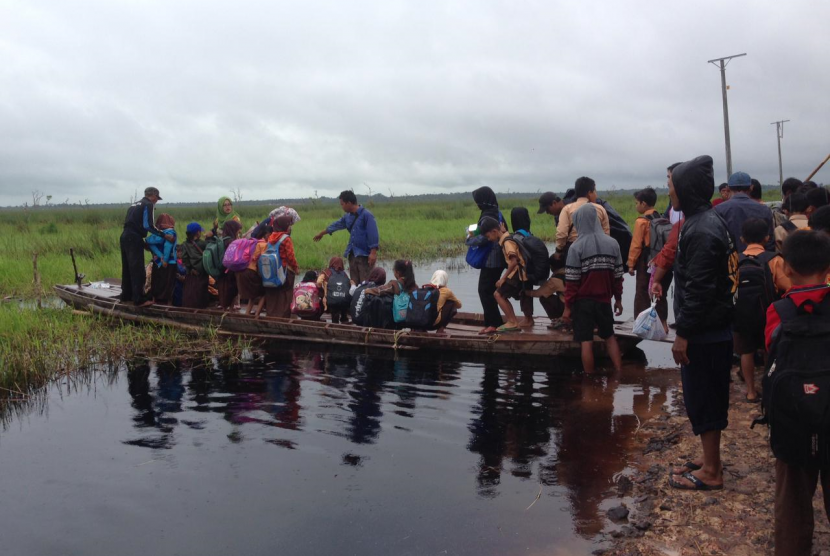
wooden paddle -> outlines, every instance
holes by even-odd
[[[804,181],[810,181],[820,170],[824,165],[826,163],[830,160],[830,153],[815,169]]]

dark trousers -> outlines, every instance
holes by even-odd
[[[293,296],[293,291],[295,279],[295,274],[290,270],[286,270],[286,279],[283,285],[277,288],[265,288],[265,308],[267,316],[283,318],[287,319],[291,317],[291,313],[290,309]]]
[[[478,286],[478,291],[484,314],[484,325],[487,327],[495,327],[502,326],[503,322],[498,305],[493,295],[496,290],[496,282],[500,279],[503,269],[501,268],[483,268],[480,272]]]
[[[699,435],[705,432],[723,430],[728,424],[729,393],[730,387],[729,382],[732,362],[733,344],[731,340],[707,343],[689,343],[687,348],[688,364],[681,366],[681,376],[683,388],[684,405],[695,435]]]
[[[122,292],[120,297],[121,301],[132,301],[137,304],[143,303],[146,299],[144,292],[146,277],[144,258],[144,239],[139,235],[131,231],[125,230],[121,233],[120,241],[122,268]]]
[[[446,301],[439,314],[440,320],[437,322],[439,323],[431,328],[435,329],[444,328],[450,323],[453,318],[457,313],[456,303],[453,301]]]
[[[564,312],[564,303],[558,294],[553,294],[549,296],[540,298],[540,302],[547,315],[551,320],[560,318]]]
[[[634,313],[635,317],[650,307],[651,303],[649,288],[649,283],[651,276],[647,271],[647,264],[645,257],[641,256],[638,261],[636,267],[636,278],[634,306]],[[656,304],[656,310],[659,317],[662,321],[666,321],[668,317],[668,305],[667,296],[673,277],[672,273],[668,272],[662,281],[662,285],[664,294]]]
[[[830,469],[824,469],[786,464],[780,460],[776,460],[775,514],[774,549],[776,556],[810,556],[814,529],[813,497],[820,477],[825,513],[830,519]]]
[[[368,279],[368,275],[372,268],[368,262],[368,256],[355,256],[354,253],[350,253],[348,258],[350,278],[354,284],[358,285]]]

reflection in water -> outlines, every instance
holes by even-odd
[[[555,527],[554,539],[569,529],[584,539],[594,538],[605,526],[600,507],[612,492],[614,476],[626,471],[627,459],[639,421],[649,418],[668,401],[670,377],[652,373],[648,378],[641,367],[628,367],[615,376],[589,377],[560,362],[550,362],[542,368],[518,367],[514,361],[487,360],[484,364],[466,363],[453,358],[396,357],[390,354],[285,351],[251,363],[212,370],[183,368],[176,364],[134,363],[126,373],[132,424],[126,445],[175,453],[183,443],[183,430],[193,446],[217,441],[215,421],[223,422],[226,432],[217,438],[236,451],[254,443],[285,449],[271,455],[271,465],[290,465],[297,453],[314,455],[305,465],[331,464],[342,471],[323,472],[321,490],[337,489],[339,472],[356,473],[349,488],[356,492],[367,491],[364,504],[376,504],[385,497],[371,487],[390,472],[414,482],[415,492],[430,492],[438,473],[457,475],[456,504],[483,505],[486,512],[522,510],[513,499],[523,483],[537,490],[541,485],[547,502],[534,507],[534,514],[556,522],[569,518],[571,527]],[[294,479],[304,480],[305,466],[290,470]],[[408,494],[404,506],[412,503],[413,492]],[[433,494],[439,499],[450,492]]]

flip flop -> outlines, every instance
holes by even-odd
[[[753,399],[751,399],[747,396],[745,396],[745,402],[748,403],[753,404],[760,403],[761,400],[759,396],[755,396],[757,397]]]
[[[702,467],[698,465],[691,461],[688,461],[683,464],[678,466],[672,466],[675,467],[680,467],[688,470],[689,471],[696,471],[701,469]],[[675,474],[670,469],[669,474],[670,476]]]
[[[689,486],[683,483],[678,482],[674,480],[674,476],[670,476],[669,481],[669,485],[673,488],[680,490],[701,491],[707,491],[722,490],[724,485],[710,485],[705,483],[695,476],[690,471],[679,475],[690,482],[695,486]]]
[[[521,330],[522,329],[517,326],[511,327],[509,327],[505,325],[500,325],[496,330],[496,332],[503,333],[507,333],[520,332]]]

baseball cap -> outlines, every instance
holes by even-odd
[[[749,188],[751,185],[751,179],[748,173],[742,172],[735,172],[729,177],[728,181],[728,185],[730,188],[735,187],[741,188],[742,187]]]
[[[541,214],[546,212],[549,206],[561,200],[557,195],[551,192],[546,192],[541,195],[539,199],[539,208],[536,214]]]
[[[158,197],[159,200],[163,200],[160,196],[159,190],[155,187],[149,187],[145,188],[144,193],[145,197],[150,195],[154,195]]]
[[[203,229],[201,225],[197,222],[192,222],[187,225],[186,232],[189,233],[193,233],[203,231]]]

